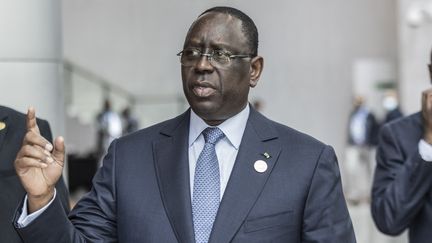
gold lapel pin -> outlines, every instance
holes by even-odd
[[[2,129],[6,128],[6,124],[4,122],[0,122],[0,130],[4,130]]]

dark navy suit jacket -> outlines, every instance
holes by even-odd
[[[397,235],[401,233],[406,229],[409,229],[409,237],[410,243],[429,243],[432,239],[432,163],[424,161],[421,157],[418,150],[418,143],[423,136],[423,126],[421,113],[416,113],[407,117],[396,120],[385,125],[381,130],[379,144],[377,152],[377,165],[373,184],[372,199],[372,214],[377,227],[383,232],[392,235]]]
[[[14,163],[16,156],[22,145],[24,137],[26,133],[26,116],[23,114],[7,107],[0,106],[0,122],[6,123],[6,127],[0,131],[0,242],[11,243],[15,243],[22,242],[12,223],[14,213],[18,205],[25,195],[25,192],[14,169]],[[59,196],[64,208],[68,211],[68,193],[62,177],[57,186]],[[52,141],[52,137],[48,121],[37,119],[37,123],[41,133],[48,141]]]
[[[338,165],[333,149],[308,136],[269,120],[251,108],[250,114],[231,176],[221,202],[209,243],[237,242],[332,243],[354,243],[355,239],[351,222],[342,191]],[[190,113],[189,111],[176,118],[142,130],[114,141],[111,145],[103,166],[98,172],[93,181],[94,186],[90,193],[81,200],[69,215],[69,219],[63,214],[57,199],[43,214],[28,226],[19,230],[20,234],[30,242],[125,242],[142,243],[147,242],[164,243],[175,242],[190,243],[195,241],[192,218],[188,155],[188,140]],[[265,160],[269,168],[263,173],[255,172],[254,162],[258,160]],[[271,157],[267,159],[263,154],[267,152]]]

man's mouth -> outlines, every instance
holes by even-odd
[[[205,86],[207,87],[201,86],[194,86],[192,90],[195,95],[201,98],[205,98],[211,96],[216,90],[211,87]]]

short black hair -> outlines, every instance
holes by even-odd
[[[247,15],[241,11],[237,9],[231,7],[221,6],[217,6],[219,7],[214,7],[206,10],[198,16],[198,18],[203,15],[210,12],[221,13],[229,15],[234,17],[238,19],[242,22],[242,30],[247,39],[248,44],[251,52],[250,54],[254,57],[257,56],[258,52],[258,31],[256,26],[252,19]]]

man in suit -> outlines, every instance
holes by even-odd
[[[335,242],[354,243],[355,239],[351,222],[342,191],[339,171],[335,154],[332,148],[304,134],[267,119],[248,105],[249,88],[256,86],[263,67],[263,58],[257,55],[258,35],[255,24],[248,16],[236,9],[225,7],[218,7],[207,10],[197,18],[188,31],[180,57],[184,93],[191,107],[183,114],[175,118],[115,140],[111,145],[102,167],[95,176],[92,190],[75,207],[68,218],[63,213],[51,185],[60,174],[64,156],[63,139],[57,139],[51,155],[55,162],[45,161],[42,150],[23,151],[16,161],[16,169],[27,189],[28,200],[24,202],[23,211],[28,207],[30,215],[39,214],[28,226],[16,221],[18,230],[23,238],[33,242],[182,242],[186,243],[195,242],[280,242],[289,243],[312,242]],[[35,170],[55,170],[43,185],[36,187],[33,182],[37,179],[26,175],[22,172],[28,168]],[[23,143],[39,148],[47,144],[35,132],[33,137]],[[29,130],[34,129],[34,123],[30,121]],[[26,217],[24,213],[18,212],[17,217]]]
[[[366,107],[365,102],[365,98],[362,96],[356,96],[354,100],[354,108],[350,115],[349,122],[348,141],[349,145],[356,146],[371,147],[377,145],[377,138],[376,136],[378,128],[378,123],[373,113]]]
[[[0,241],[10,243],[17,243],[22,242],[20,238],[12,224],[14,211],[19,203],[25,195],[25,191],[20,182],[14,168],[14,161],[22,145],[23,139],[26,133],[26,115],[7,107],[0,106],[0,204]],[[62,178],[57,182],[57,188],[63,208],[68,212],[68,192]],[[40,129],[40,134],[48,141],[52,141],[52,136],[48,122],[37,118],[37,123]]]
[[[410,243],[429,243],[432,238],[430,227],[432,223],[432,111],[432,88],[422,92],[422,111],[386,124],[381,129],[377,154],[377,164],[372,191],[372,215],[379,230],[390,235],[398,235],[408,228]],[[430,78],[432,82],[432,67],[429,63]]]
[[[378,124],[372,111],[368,108],[364,97],[360,95],[356,95],[353,103],[354,107],[349,117],[348,130],[348,145],[345,152],[346,156],[344,162],[341,166],[343,173],[344,190],[347,201],[353,204],[365,203],[369,204],[370,200],[370,190],[372,182],[372,178],[374,163],[375,147],[377,143],[377,138]]]
[[[399,105],[398,96],[396,90],[392,89],[385,91],[384,97],[382,103],[384,109],[385,109],[386,113],[384,121],[382,124],[383,125],[387,123],[402,117],[404,116],[401,110]]]

